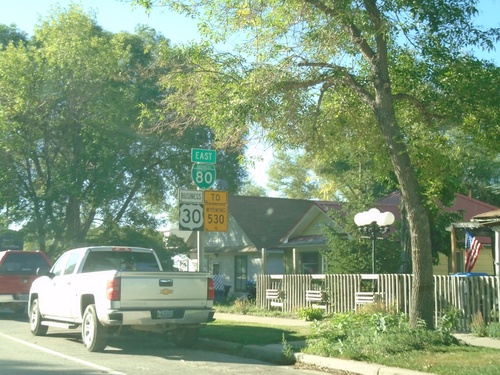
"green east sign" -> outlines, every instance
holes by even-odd
[[[203,163],[216,164],[216,151],[214,150],[208,150],[204,149],[192,148],[191,151],[191,161],[194,163]]]

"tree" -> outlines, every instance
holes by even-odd
[[[418,168],[419,150],[413,147],[413,140],[421,141],[436,136],[434,150],[447,145],[444,131],[451,126],[460,126],[466,131],[465,120],[471,118],[470,110],[484,115],[481,130],[489,132],[499,127],[499,106],[488,105],[488,110],[453,105],[451,114],[448,104],[461,98],[451,88],[465,88],[455,80],[446,79],[446,70],[456,71],[463,66],[463,50],[470,45],[491,48],[500,33],[498,29],[484,31],[474,26],[472,19],[477,12],[475,0],[442,2],[430,1],[328,1],[316,0],[294,1],[246,1],[223,0],[201,3],[187,1],[164,0],[156,2],[200,19],[200,31],[214,42],[219,42],[235,32],[239,33],[241,50],[245,56],[218,54],[206,45],[186,47],[183,54],[191,63],[171,72],[167,79],[170,89],[176,91],[171,99],[172,109],[201,119],[217,129],[215,134],[233,139],[235,134],[245,133],[251,124],[258,124],[268,131],[268,136],[278,145],[303,146],[306,151],[318,150],[326,137],[342,142],[345,135],[359,134],[362,145],[371,147],[364,153],[382,165],[390,165],[401,194],[411,239],[412,259],[414,278],[410,319],[414,327],[420,318],[433,328],[433,278],[429,219],[425,203],[434,201],[435,192],[445,192],[447,186],[439,181],[439,186],[423,184],[422,176],[426,171]],[[149,0],[134,1],[151,8],[153,2]],[[354,113],[360,116],[360,122],[346,121],[354,117]],[[432,175],[438,175],[439,168],[432,168]],[[424,154],[423,160],[429,160],[430,154]]]
[[[325,200],[328,199],[323,192],[319,179],[314,173],[314,168],[308,155],[303,152],[287,152],[282,150],[278,150],[275,155],[269,167],[268,177],[269,177],[268,185],[271,190],[281,192],[282,196],[293,199],[302,199],[321,198]]]
[[[125,244],[126,246],[137,247],[141,247],[154,249],[159,258],[164,270],[173,270],[173,264],[172,257],[177,254],[182,252],[183,249],[177,248],[173,249],[167,245],[163,234],[151,227],[141,229],[133,227],[122,226],[111,231],[103,231],[98,228],[90,230],[87,239],[87,245],[98,245],[103,246],[107,245],[114,246]]]
[[[99,227],[105,238],[123,227],[132,227],[138,231],[157,227],[157,214],[165,211],[180,187],[192,186],[190,170],[190,147],[213,146],[213,132],[202,124],[180,132],[175,129],[160,133],[154,130],[157,123],[168,119],[155,116],[154,111],[163,99],[163,94],[158,85],[158,76],[166,74],[168,66],[158,63],[160,53],[169,53],[169,41],[149,29],[140,29],[137,34],[122,33],[114,34],[102,30],[91,16],[85,13],[77,6],[71,6],[68,11],[57,10],[38,25],[32,38],[25,43],[10,43],[0,53],[0,205],[4,217],[8,214],[9,223],[22,223],[26,241],[36,242],[39,249],[55,254],[64,247],[85,245],[90,228]],[[239,150],[221,150],[219,157],[219,174],[233,191],[237,191],[244,175],[236,160]]]
[[[263,197],[267,195],[266,189],[256,184],[248,178],[244,182],[239,192],[238,193],[239,195],[248,196],[256,196]]]
[[[327,239],[328,249],[322,253],[329,273],[350,273],[354,274],[361,273],[372,273],[373,250],[371,241],[367,240],[359,231],[352,219],[353,215],[360,211],[355,208],[358,205],[345,204],[341,211],[333,211],[328,214],[336,224],[336,227],[324,227],[323,231]],[[401,253],[399,244],[396,239],[397,233],[384,235],[383,239],[378,239],[376,243],[375,260],[376,273],[395,273],[399,271],[401,264]],[[337,228],[342,228],[341,232]]]

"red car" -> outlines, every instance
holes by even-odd
[[[50,268],[52,263],[44,252],[38,251],[7,250],[5,251],[0,251],[0,309],[7,308],[19,313],[24,312],[27,305],[30,287],[33,281],[38,277],[36,274],[38,268]]]

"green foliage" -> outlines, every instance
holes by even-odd
[[[0,50],[4,49],[11,43],[17,47],[20,43],[25,43],[28,38],[26,33],[21,31],[14,25],[9,26],[0,24]]]
[[[479,312],[475,313],[472,317],[471,326],[471,331],[474,336],[482,337],[486,337],[487,335],[487,327],[481,312],[477,311]]]
[[[457,327],[458,327],[459,321],[461,314],[460,310],[456,308],[451,308],[441,317],[437,329],[442,332],[451,333],[455,332]]]
[[[295,362],[294,354],[294,350],[293,348],[288,342],[284,333],[282,335],[282,342],[283,350],[282,350],[285,362],[288,364],[291,364]]]
[[[322,253],[326,261],[327,269],[327,273],[372,273],[372,242],[368,239],[362,239],[360,234],[352,219],[357,211],[350,211],[353,209],[347,204],[343,211],[339,212],[330,212],[329,214],[337,225],[334,227],[324,227],[323,231],[327,239],[328,250]],[[396,236],[382,240],[377,240],[376,245],[375,257],[376,261],[376,273],[396,273],[400,267],[401,261],[401,246]]]
[[[85,244],[89,230],[98,227],[104,239],[122,228],[158,228],[157,216],[175,205],[174,200],[180,187],[192,187],[190,153],[190,147],[214,148],[214,134],[209,128],[199,123],[188,129],[179,126],[173,113],[165,117],[157,111],[165,95],[158,82],[174,61],[168,41],[150,29],[140,28],[136,34],[122,33],[115,34],[104,31],[92,16],[83,12],[79,6],[73,5],[66,10],[58,8],[37,26],[32,37],[4,46],[3,39],[15,41],[16,29],[0,29],[0,135],[0,214],[11,223],[23,223],[26,241],[36,243],[36,247],[54,255],[62,249]],[[242,147],[231,147],[218,152],[218,186],[235,193],[246,174],[238,163]]]
[[[488,338],[489,337],[496,338],[500,338],[500,323],[498,322],[492,322],[488,324],[486,328]]]
[[[309,307],[305,307],[298,310],[297,315],[300,319],[302,319],[306,321],[315,321],[322,320],[324,317],[324,310],[320,308],[312,307],[313,306]]]
[[[328,198],[321,195],[321,188],[318,177],[312,172],[314,169],[309,155],[303,152],[287,152],[280,150],[275,153],[268,171],[268,187],[273,191],[281,192],[282,196],[293,199],[302,199],[321,198],[326,200]]]
[[[10,249],[14,250],[19,249],[25,249],[24,244],[23,233],[19,231],[15,231],[7,229],[3,229],[2,230],[0,226],[0,250],[6,250]]]
[[[243,183],[242,187],[238,193],[238,195],[246,196],[250,196],[263,197],[267,196],[267,192],[266,189],[258,185],[254,182],[249,179],[248,179],[243,182]]]
[[[314,324],[312,336],[307,340],[307,346],[304,351],[308,353],[313,353],[317,355],[338,357],[373,362],[380,361],[380,358],[417,351],[430,350],[459,343],[450,333],[429,330],[425,328],[425,323],[421,322],[416,328],[410,328],[409,319],[404,313],[380,313],[370,314],[349,312],[351,313],[336,314],[328,320]]]
[[[234,296],[229,298],[224,302],[217,303],[214,307],[217,312],[224,313],[246,315],[266,316],[275,317],[292,318],[293,314],[283,312],[283,311],[275,309],[270,310],[256,307],[255,301],[249,300],[245,298],[239,298]]]
[[[92,230],[89,233],[87,245],[101,245],[124,246],[134,246],[154,249],[160,260],[163,269],[167,271],[173,270],[173,262],[171,258],[178,253],[173,249],[167,247],[164,241],[164,234],[152,228],[119,227],[121,228],[115,228],[109,232],[108,231]]]
[[[447,212],[440,208],[434,206],[429,208],[428,207],[429,215],[429,221],[431,228],[431,240],[433,260],[434,264],[437,264],[439,259],[439,253],[443,254],[447,256],[451,255],[451,247],[450,234],[446,229],[454,222],[459,222],[463,220],[463,213]]]

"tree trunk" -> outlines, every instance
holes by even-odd
[[[400,273],[404,273],[408,274],[412,273],[411,248],[411,237],[407,218],[407,214],[405,206],[403,201],[401,197],[400,216],[401,214],[400,225],[400,241],[402,250],[401,255],[401,262]]]
[[[429,328],[434,328],[434,296],[432,262],[432,254],[430,236],[430,227],[426,209],[423,204],[424,200],[416,173],[412,166],[406,146],[402,141],[402,136],[396,120],[391,96],[388,89],[381,89],[377,94],[375,112],[378,123],[389,149],[391,159],[400,187],[402,201],[406,212],[411,239],[413,274],[412,295],[410,309],[410,323],[414,328],[420,319],[424,320]],[[388,84],[381,87],[390,87]]]
[[[375,91],[375,98],[371,104],[379,127],[385,140],[399,185],[403,204],[406,211],[411,240],[413,273],[412,296],[410,303],[410,324],[414,328],[420,319],[424,320],[428,328],[434,328],[434,297],[431,242],[429,221],[420,185],[415,171],[412,165],[407,148],[396,118],[389,71],[389,61],[387,51],[386,35],[382,32],[384,24],[375,0],[366,0],[364,3],[372,21],[375,31],[376,54],[365,43],[360,43],[360,49],[372,66],[373,84]],[[353,36],[362,34],[354,28]]]

